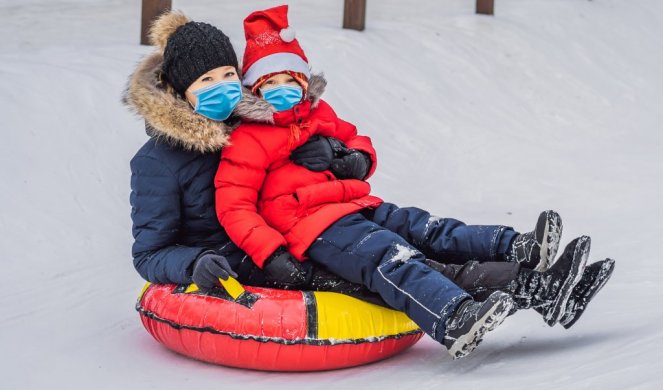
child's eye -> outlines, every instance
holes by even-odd
[[[233,77],[235,74],[235,72],[234,71],[230,71],[228,72],[223,76],[227,78],[229,77]]]
[[[264,84],[270,85],[274,84],[274,81],[272,80],[268,80],[264,82],[266,83]]]

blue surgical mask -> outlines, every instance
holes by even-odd
[[[300,86],[282,85],[268,89],[261,89],[262,97],[269,103],[279,112],[290,109],[302,100],[303,94],[303,90]]]
[[[197,98],[197,102],[193,111],[215,121],[222,121],[228,118],[241,99],[242,97],[242,89],[240,81],[235,80],[231,81],[221,81],[192,92]]]

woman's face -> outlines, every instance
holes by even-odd
[[[273,76],[268,79],[261,85],[259,90],[264,89],[270,89],[282,85],[287,85],[300,86],[298,82],[290,75],[286,73],[281,73]]]
[[[185,92],[185,97],[192,107],[195,107],[197,102],[197,98],[194,94],[194,92],[200,89],[221,81],[238,81],[239,77],[235,67],[231,66],[224,66],[213,69],[202,75],[193,83],[189,87]]]

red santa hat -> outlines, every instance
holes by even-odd
[[[310,71],[307,58],[295,37],[295,30],[289,26],[287,17],[288,5],[283,5],[261,11],[254,12],[245,18],[244,23],[246,46],[244,54],[242,71],[243,77],[243,84],[250,87],[261,77],[268,74],[286,71],[301,73],[310,79]]]

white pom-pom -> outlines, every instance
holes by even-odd
[[[288,26],[287,28],[282,29],[279,33],[279,34],[281,38],[284,42],[291,42],[295,39],[296,35],[295,31],[292,27]]]

